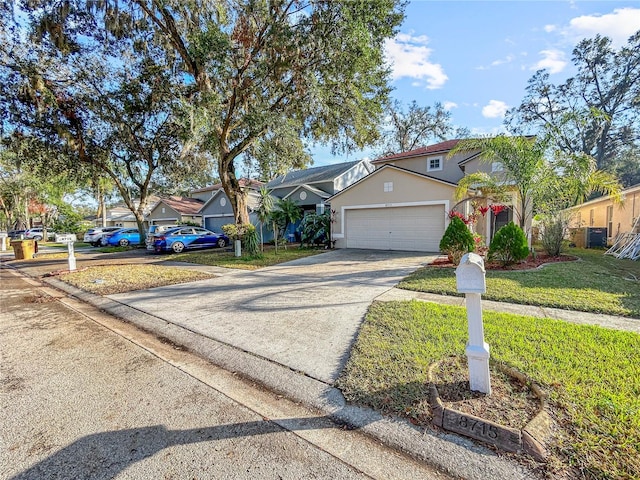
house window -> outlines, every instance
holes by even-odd
[[[226,204],[226,198],[222,197],[220,200],[220,206],[224,207]]]
[[[165,212],[165,207],[161,207],[163,208],[161,210],[163,214],[167,212]]]
[[[384,182],[383,188],[384,192],[392,192],[393,190],[393,182]]]
[[[607,218],[607,233],[608,237],[612,237],[613,235],[613,206],[611,205],[612,206],[607,206],[607,214],[606,212]]]
[[[500,162],[492,162],[492,172],[502,172],[504,169],[503,164]]]
[[[307,196],[307,193],[305,191],[301,191],[299,195],[300,200],[306,200]]]
[[[427,161],[427,171],[438,171],[442,170],[442,157],[432,157],[434,158],[429,158]]]
[[[590,216],[589,225],[592,226],[594,225],[594,221],[595,211],[594,209],[590,209]]]

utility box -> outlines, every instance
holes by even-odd
[[[607,246],[607,228],[601,227],[587,227],[585,233],[585,244],[586,248],[602,248]]]
[[[20,260],[29,259],[33,258],[36,252],[36,244],[35,240],[28,239],[26,240],[11,241],[11,245],[14,250],[14,256],[16,260]]]
[[[457,291],[461,293],[486,293],[485,271],[483,259],[480,255],[471,252],[464,255],[455,271],[457,284]]]

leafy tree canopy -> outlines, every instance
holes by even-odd
[[[595,159],[597,169],[618,173],[625,185],[640,180],[640,157],[637,152],[640,138],[640,31],[629,38],[628,43],[617,51],[609,38],[599,36],[581,41],[573,51],[573,61],[579,73],[558,85],[551,83],[547,71],[538,71],[529,81],[525,97],[520,106],[509,111],[505,120],[507,127],[516,134],[533,133],[549,137],[554,145],[567,155],[587,154]]]

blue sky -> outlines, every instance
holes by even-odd
[[[419,1],[413,0],[407,7],[405,20],[398,35],[386,45],[387,58],[393,72],[393,97],[407,104],[413,100],[424,106],[440,102],[450,109],[454,125],[468,128],[473,134],[482,135],[501,133],[504,114],[507,108],[519,105],[524,96],[527,82],[537,69],[546,68],[553,83],[561,83],[575,73],[571,62],[572,50],[579,41],[599,34],[611,37],[617,47],[624,45],[630,35],[640,29],[640,1]],[[310,150],[316,166],[324,165],[373,156],[371,150],[358,151],[348,155],[332,156],[328,148],[312,146]]]

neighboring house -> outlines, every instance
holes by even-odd
[[[190,224],[202,225],[202,217],[200,210],[204,204],[203,200],[185,197],[172,196],[167,198],[162,198],[157,201],[146,218],[149,225]]]
[[[222,225],[234,223],[234,214],[232,206],[227,195],[222,188],[218,188],[209,198],[204,204],[200,210],[203,220],[203,226],[208,229],[218,233],[222,232]],[[247,186],[247,205],[249,212],[249,221],[259,229],[259,222],[253,210],[259,205],[259,196],[256,189],[263,183],[253,181],[252,186]],[[271,240],[272,236],[265,237],[265,241]]]
[[[636,221],[640,215],[640,184],[636,184],[621,191],[623,204],[616,204],[610,196],[603,196],[586,202],[566,210],[571,216],[569,228],[595,227],[594,228],[607,228],[607,243],[611,244],[618,234],[629,233],[639,233],[640,221],[636,225]]]
[[[203,202],[207,202],[210,198],[218,192],[218,191],[223,189],[221,182],[213,185],[191,191],[190,194],[191,198],[202,200]],[[239,179],[239,183],[242,187],[256,190],[260,188],[264,183],[260,181],[252,179],[243,178]]]
[[[449,222],[448,213],[454,209],[466,215],[472,213],[470,202],[455,203],[455,190],[460,179],[467,174],[483,171],[499,174],[501,167],[498,163],[491,164],[480,160],[480,152],[466,152],[447,157],[460,140],[451,140],[410,151],[381,158],[371,162],[376,167],[375,171],[328,199],[335,214],[331,237],[337,248],[364,248],[390,250],[405,250],[435,252],[439,251],[439,243]],[[513,219],[513,209],[509,208],[495,216],[490,211],[475,224],[475,231],[485,237],[491,238],[496,230]]]
[[[290,199],[303,209],[303,216],[311,213],[324,212],[328,199],[336,193],[348,187],[366,176],[375,169],[367,159],[295,171],[282,175],[267,183],[266,187],[276,199]],[[287,234],[297,236],[297,231],[300,221],[289,227]]]
[[[125,204],[120,204],[112,208],[107,209],[104,221],[104,226],[113,226],[132,228],[137,228],[137,223],[135,217],[129,208]],[[148,207],[144,210],[145,220],[145,224],[147,224],[146,216],[148,215],[152,207],[160,198],[155,196],[150,196],[148,199]],[[103,221],[102,217],[98,217],[93,220],[94,225],[98,227],[103,226]],[[138,200],[135,200],[135,206],[139,204]]]

